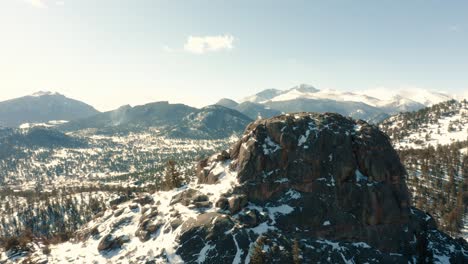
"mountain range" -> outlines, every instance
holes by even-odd
[[[316,112],[335,112],[355,118],[377,123],[390,116],[400,112],[415,111],[434,104],[454,98],[448,94],[420,89],[415,89],[388,91],[381,89],[377,89],[369,91],[355,92],[340,91],[330,89],[320,90],[310,85],[302,84],[286,90],[271,89],[267,89],[253,95],[245,97],[238,103],[229,99],[222,99],[217,104],[235,109],[253,118],[257,116],[270,117],[275,115],[279,112],[299,112],[303,111]],[[245,105],[250,105],[246,109]]]
[[[302,84],[286,90],[267,89],[253,95],[246,97],[239,102],[225,98],[212,105],[200,109],[182,104],[171,104],[167,102],[157,102],[136,106],[126,105],[114,110],[101,113],[88,104],[69,98],[57,93],[47,92],[39,92],[32,95],[6,101],[0,103],[0,126],[10,127],[53,126],[64,131],[70,131],[86,129],[93,129],[99,133],[115,133],[132,131],[150,128],[159,129],[163,135],[174,137],[205,138],[220,138],[228,136],[233,133],[241,133],[246,124],[256,119],[273,117],[283,113],[300,112],[334,112],[357,119],[362,119],[372,123],[378,123],[392,115],[402,112],[413,111],[444,101],[450,100],[453,96],[447,94],[419,89],[395,91],[376,90],[359,92],[347,92],[335,90],[320,90],[310,85]]]
[[[234,133],[241,133],[247,124],[253,120],[237,111],[217,105],[209,106],[199,109],[182,104],[171,104],[168,102],[157,102],[133,107],[128,105],[121,107],[116,110],[100,113],[90,117],[68,122],[56,128],[65,131],[71,131],[87,129],[92,129],[99,133],[109,134],[142,130],[152,128],[159,130],[160,134],[171,137],[186,138],[208,139],[225,138],[230,136]]]

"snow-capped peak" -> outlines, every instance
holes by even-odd
[[[54,95],[58,95],[58,93],[57,92],[45,91],[39,91],[34,93],[30,96],[36,97],[47,96]]]
[[[330,89],[324,89],[320,90],[310,85],[305,84],[301,84],[285,90],[267,89],[252,96],[244,98],[243,102],[247,101],[262,104],[269,105],[274,103],[278,106],[278,102],[283,102],[306,99],[313,100],[320,100],[326,104],[325,101],[362,103],[381,111],[387,114],[394,114],[400,112],[415,111],[428,106],[453,99],[455,96],[442,92],[427,90],[419,88],[403,88],[397,89],[379,88],[360,91],[346,91]]]
[[[343,101],[362,102],[372,106],[376,106],[379,105],[379,99],[368,96],[367,95],[331,89],[320,90],[310,85],[306,84],[301,84],[286,90],[274,90],[272,89],[263,91],[259,93],[254,96],[248,97],[244,100],[248,101],[260,103],[295,100],[298,99],[314,99],[318,100],[323,99],[339,101]],[[269,96],[258,96],[266,93],[267,91]]]
[[[306,93],[313,93],[321,91],[310,85],[306,84],[301,84],[299,85],[294,87],[288,90],[288,91],[295,90],[299,92]]]

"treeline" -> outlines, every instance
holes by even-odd
[[[436,220],[441,229],[453,236],[459,236],[464,226],[463,219],[467,211],[468,197],[468,156],[466,152],[468,147],[468,141],[464,141],[442,146],[440,145],[436,147],[430,146],[423,149],[404,149],[399,151],[400,158],[407,170],[408,174],[407,182],[413,197],[413,202],[416,207],[430,213]]]

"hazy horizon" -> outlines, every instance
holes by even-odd
[[[468,3],[463,1],[361,1],[359,5],[349,1],[249,1],[223,2],[199,1],[195,2],[142,0],[136,3],[118,0],[93,1],[89,0],[9,0],[3,2],[0,11],[0,56],[1,88],[0,101],[28,95],[41,90],[57,92],[92,105],[101,111],[111,110],[125,104],[138,105],[156,101],[167,101],[199,107],[211,104],[222,98],[240,99],[268,88],[287,89],[303,82],[322,90],[361,91],[380,88],[390,90],[410,88],[418,88],[468,96],[468,60],[468,18],[465,13]]]

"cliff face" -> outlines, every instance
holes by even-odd
[[[265,203],[282,195],[290,189],[301,193],[301,198],[291,202],[291,207],[302,208],[289,215],[282,225],[288,229],[298,228],[307,232],[308,236],[347,241],[363,241],[381,250],[391,252],[399,249],[407,241],[411,240],[411,232],[403,232],[403,226],[409,224],[410,202],[405,180],[405,170],[386,136],[375,127],[363,122],[356,122],[336,114],[315,114],[302,113],[293,115],[277,117],[252,123],[247,129],[244,137],[234,147],[231,152],[232,166],[237,172],[240,183],[239,192],[244,192],[250,201]],[[324,222],[331,223],[323,226]]]
[[[468,247],[465,241],[453,239],[437,230],[432,217],[412,207],[405,181],[406,172],[387,137],[374,126],[333,114],[300,113],[256,121],[248,126],[241,140],[230,149],[201,161],[197,170],[198,181],[178,189],[141,196],[130,201],[113,203],[114,208],[97,217],[78,233],[74,241],[53,247],[48,263],[59,263],[72,260],[81,263],[104,262],[161,263],[248,263],[253,260],[268,263],[395,263],[438,262],[466,263]]]

